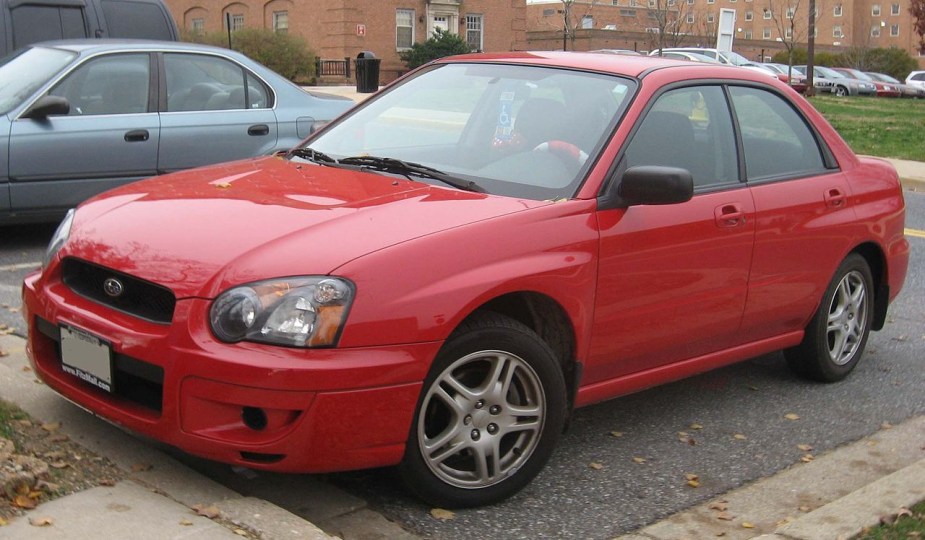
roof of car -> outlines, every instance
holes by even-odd
[[[700,63],[683,60],[651,56],[611,55],[587,52],[537,51],[528,52],[492,53],[479,53],[449,57],[437,61],[437,63],[473,61],[491,63],[507,62],[598,71],[638,78],[653,70],[673,68],[690,70],[703,69],[714,70],[712,74],[704,76],[727,76],[733,78],[747,78],[751,70],[743,70],[737,67],[719,64]]]
[[[77,39],[57,40],[34,43],[31,47],[50,47],[68,50],[79,53],[92,52],[99,52],[115,50],[149,50],[153,49],[164,50],[195,50],[228,53],[234,53],[234,51],[213,46],[186,42],[148,40],[138,39],[114,39],[110,38],[96,39]]]

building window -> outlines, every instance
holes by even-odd
[[[396,9],[396,46],[398,50],[410,49],[414,42],[414,10],[402,9]]]
[[[687,4],[689,5],[693,5],[694,4],[694,0],[687,0]]]
[[[836,25],[834,26],[833,27],[833,34],[832,34],[834,38],[840,38],[844,37],[843,33],[842,32],[842,28],[840,25]]]
[[[745,14],[745,20],[748,21],[752,21],[753,19],[753,11],[751,10],[747,10]]]
[[[843,9],[841,4],[838,4],[834,6],[833,12],[833,16],[836,17],[841,17],[843,13]]]
[[[789,27],[785,29],[785,39],[789,39],[788,40],[792,38],[792,28]]]
[[[771,12],[770,10],[766,8],[763,12],[763,19],[767,20],[771,19]]]
[[[768,40],[766,39],[770,39],[771,35],[771,31],[769,27],[764,27],[763,30],[762,38]]]
[[[635,19],[636,13],[634,10],[627,9],[621,9],[620,11],[620,15],[626,17],[634,17]]]
[[[475,51],[479,51],[483,50],[483,15],[479,14],[468,14],[465,19],[466,23],[466,41],[470,48]]]
[[[668,7],[672,7],[676,6],[677,2],[676,0],[668,0],[667,3]]]
[[[639,0],[629,0],[629,6],[632,7],[639,7]]]
[[[707,23],[714,23],[715,21],[715,14],[711,13],[707,15]]]
[[[873,4],[871,8],[871,15],[874,16],[880,16],[881,14],[881,8],[879,4]]]
[[[543,12],[543,16],[546,17],[552,16],[556,14],[556,10],[554,9],[544,9]]]
[[[715,2],[715,0],[707,0],[707,4],[714,4]]]
[[[751,29],[746,29],[744,32],[744,38],[748,40],[754,39],[753,38],[753,33]]]
[[[193,18],[191,21],[191,32],[198,34],[203,34],[205,27],[205,23],[203,18]]]
[[[891,4],[891,15],[899,15],[900,13],[900,4]]]
[[[275,32],[288,33],[288,11],[275,11],[272,15],[272,21],[273,29]]]
[[[695,22],[695,18],[693,14],[687,14],[686,21],[688,24],[692,24]]]
[[[875,25],[871,27],[870,35],[873,37],[880,37],[881,32],[880,27],[879,25]]]
[[[581,29],[593,29],[594,23],[593,16],[589,15],[584,15],[581,20]]]
[[[656,8],[656,0],[648,0],[648,8],[652,9]]]
[[[612,5],[614,6],[618,6],[619,4],[619,0],[612,0]]]
[[[895,37],[899,36],[899,25],[897,24],[892,24],[890,27],[890,36]]]
[[[794,17],[794,13],[795,11],[793,7],[788,7],[786,11],[786,18],[789,19],[793,19]]]
[[[240,30],[244,28],[244,14],[231,14],[230,22],[231,24],[230,31],[236,31]],[[227,17],[226,19],[226,25],[227,23]]]
[[[735,3],[738,1],[736,0],[729,0],[730,3]]]

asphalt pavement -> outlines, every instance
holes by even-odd
[[[154,441],[140,439],[96,418],[68,402],[36,380],[27,363],[24,339],[16,335],[0,335],[0,397],[19,406],[34,418],[46,422],[60,422],[63,433],[92,452],[106,456],[126,472],[126,478],[112,486],[99,486],[45,503],[0,528],[0,539],[57,539],[112,538],[160,539],[199,538],[323,539],[332,538],[313,523],[267,500],[274,497],[245,496],[187,467]],[[701,538],[804,540],[848,538],[901,509],[925,499],[925,416],[917,416],[897,425],[885,425],[877,433],[790,467],[779,473],[725,493],[707,502],[669,516],[620,538],[624,540],[676,540]],[[325,529],[346,539],[416,538],[367,507],[364,502],[326,483],[318,482],[311,491],[291,494],[305,499],[304,505],[314,505]],[[925,163],[889,159],[898,170],[907,190],[925,191]],[[316,89],[361,100],[370,94],[357,94],[352,87],[327,87]]]

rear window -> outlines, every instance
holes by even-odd
[[[101,5],[108,29],[108,37],[168,40],[175,40],[171,32],[171,24],[164,9],[160,5],[153,3],[143,3],[119,0],[102,0]]]

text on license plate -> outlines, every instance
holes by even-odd
[[[109,344],[99,338],[79,329],[65,325],[60,325],[62,368],[66,372],[100,388],[108,392],[113,392],[112,361],[111,348]]]

